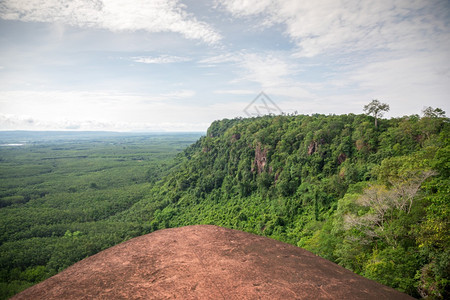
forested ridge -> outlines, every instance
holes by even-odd
[[[33,189],[26,202],[17,191],[11,195],[4,192],[6,207],[0,210],[11,222],[3,225],[10,233],[3,233],[0,247],[3,288],[10,289],[16,284],[16,290],[44,279],[78,260],[131,237],[160,229],[196,224],[213,224],[267,236],[308,249],[357,273],[419,298],[445,299],[449,297],[448,289],[450,260],[449,219],[450,132],[448,119],[441,114],[384,119],[365,115],[314,115],[268,116],[245,119],[226,119],[212,123],[206,134],[171,160],[165,158],[164,165],[153,163],[142,165],[137,162],[150,159],[140,150],[124,160],[130,160],[138,173],[124,167],[116,170],[111,178],[123,183],[115,186],[113,181],[104,180],[100,169],[73,185],[60,182],[65,192],[56,197],[38,192],[55,186],[44,180]],[[34,224],[35,207],[42,213],[59,210],[67,221],[51,220],[54,214],[39,215],[40,223]],[[14,213],[30,223],[25,231],[12,228],[20,223]],[[47,250],[41,252],[21,250],[19,257],[14,251],[28,247]],[[97,203],[100,194],[106,190],[110,195]],[[110,157],[116,162],[121,144]],[[34,166],[30,170],[42,171],[42,166]],[[28,219],[21,213],[28,209]],[[66,209],[66,200],[72,205]]]
[[[448,298],[449,262],[449,164],[450,152],[448,119],[441,116],[410,116],[379,120],[376,128],[372,116],[347,114],[349,115],[275,116],[215,121],[205,135],[181,154],[179,167],[154,186],[147,197],[114,218],[124,221],[149,222],[151,230],[195,224],[214,224],[267,236],[305,248],[362,275],[417,297]]]

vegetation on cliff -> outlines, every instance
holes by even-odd
[[[372,116],[347,114],[336,116],[315,115],[309,116],[268,116],[250,119],[221,120],[213,123],[205,136],[186,150],[179,158],[182,162],[177,169],[155,185],[147,196],[128,210],[114,217],[121,221],[150,222],[151,230],[194,224],[214,224],[264,235],[308,249],[357,273],[415,296],[442,298],[447,297],[450,253],[449,240],[449,169],[450,147],[448,118],[440,116],[408,116],[390,119],[378,119],[376,128]]]

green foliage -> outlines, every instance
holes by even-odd
[[[45,266],[45,274],[52,274],[78,260],[131,237],[158,229],[196,224],[213,224],[267,236],[305,248],[360,274],[415,296],[445,298],[449,280],[449,183],[450,168],[449,121],[441,115],[421,118],[417,115],[382,120],[373,127],[373,117],[365,115],[318,115],[274,116],[216,121],[212,123],[206,135],[180,153],[175,161],[168,159],[176,153],[172,149],[168,156],[140,143],[93,149],[87,145],[80,145],[81,150],[75,150],[69,146],[59,145],[51,154],[43,145],[25,149],[13,159],[7,155],[1,162],[6,168],[0,199],[5,199],[0,214],[3,230],[0,234],[0,263],[5,281],[13,287],[35,277],[17,276],[29,268]],[[21,158],[31,166],[29,176],[25,167],[18,166],[16,176],[14,160]],[[376,120],[386,107],[377,107]],[[39,245],[28,252],[24,250],[31,245]]]
[[[363,275],[368,278],[372,279],[386,285],[391,286],[399,290],[417,296],[415,274],[420,265],[417,253],[412,248],[410,251],[406,250],[402,247],[391,248],[390,246],[381,250],[374,250],[371,256],[367,261],[364,267]]]
[[[433,118],[440,118],[445,117],[445,111],[439,108],[435,108],[435,109],[429,106],[430,107],[426,107],[423,111],[423,115],[424,117]]]
[[[445,281],[448,275],[431,266],[446,264],[421,245],[426,240],[428,244],[445,249],[444,240],[447,235],[448,201],[444,197],[448,195],[448,154],[444,152],[449,122],[444,118],[426,119],[413,116],[381,121],[376,130],[369,116],[351,114],[339,116],[268,116],[259,118],[226,120],[214,122],[205,137],[187,149],[179,168],[156,185],[147,196],[121,215],[122,220],[151,221],[152,230],[192,224],[215,224],[263,235],[304,247],[326,258],[334,261],[362,275],[369,277],[415,296],[432,294],[432,288],[425,289],[425,282],[441,293],[446,288]],[[353,216],[356,227],[349,223],[349,216]],[[440,209],[439,213],[432,215],[433,209]],[[424,267],[423,276],[417,276]]]
[[[113,220],[141,199],[145,198],[154,183],[158,181],[177,164],[175,157],[184,148],[196,140],[199,135],[187,134],[173,135],[134,136],[126,135],[119,137],[97,136],[86,139],[57,140],[35,141],[20,147],[0,147],[0,299],[6,299],[26,288],[43,280],[84,258],[133,237],[147,233],[151,230],[148,222],[121,221]]]

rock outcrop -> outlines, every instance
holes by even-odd
[[[255,166],[258,173],[259,174],[261,174],[264,170],[265,166],[267,162],[267,148],[264,148],[264,150],[261,150],[261,143],[257,144],[255,151],[255,156],[254,165]],[[254,167],[253,167],[251,171],[254,172]]]
[[[76,263],[62,272],[16,295],[13,299],[215,299],[413,299],[407,295],[355,274],[333,263],[300,248],[271,239],[239,231],[206,225],[198,225],[159,231],[129,240]]]

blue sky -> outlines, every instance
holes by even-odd
[[[336,0],[305,1],[291,0],[220,0],[210,1],[146,0],[0,0],[0,130],[103,130],[126,131],[204,131],[213,120],[245,116],[244,110],[261,91],[265,92],[284,113],[321,114],[361,113],[364,105],[376,98],[392,107],[386,117],[419,114],[425,106],[438,107],[450,112],[450,1],[382,0],[378,1]]]

